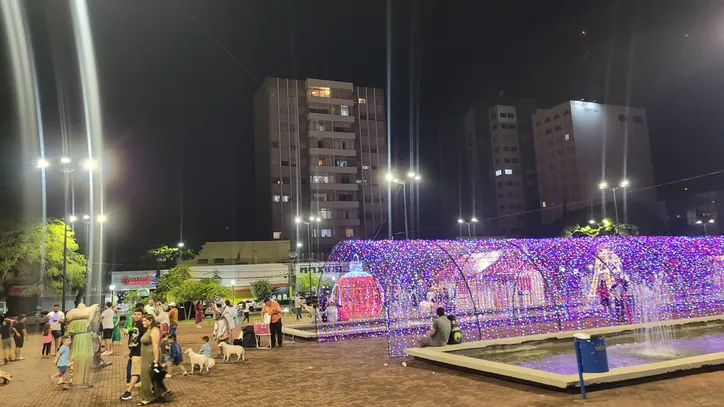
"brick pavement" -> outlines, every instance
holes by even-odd
[[[247,362],[236,364],[218,363],[208,376],[176,377],[165,380],[176,397],[165,406],[212,406],[223,403],[242,406],[302,406],[311,405],[332,406],[497,406],[527,406],[548,407],[581,404],[578,396],[538,389],[449,369],[409,359],[407,368],[402,366],[403,359],[387,358],[386,340],[382,338],[319,344],[298,340],[296,344],[273,350],[247,350]],[[14,374],[13,383],[0,387],[0,407],[33,406],[110,406],[135,405],[137,400],[126,402],[117,400],[124,386],[125,362],[122,345],[115,346],[116,354],[107,358],[113,365],[95,373],[95,388],[65,391],[50,383],[48,377],[54,370],[52,360],[40,360],[41,340],[35,333],[29,340],[24,351],[26,361],[14,362],[0,368]],[[587,405],[612,407],[683,406],[723,406],[724,401],[719,390],[724,379],[724,372],[715,372],[590,393]],[[179,329],[180,344],[185,349],[190,346],[197,351],[203,335],[211,335],[211,322],[205,322],[202,330],[192,325],[182,325]]]

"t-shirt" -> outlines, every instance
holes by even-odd
[[[169,355],[170,353],[170,345],[168,340],[166,339],[164,339],[161,343],[161,348],[160,346],[161,352],[162,354]],[[169,347],[169,349],[166,348]]]
[[[48,335],[43,335],[43,342],[44,344],[48,344],[52,343],[53,339],[51,330],[49,330],[47,334]]]
[[[174,307],[172,307],[169,312],[168,315],[169,325],[178,325],[178,310]]]
[[[275,323],[279,321],[281,318],[281,313],[273,314],[272,313],[278,310],[280,313],[281,309],[279,303],[273,300],[271,300],[271,305],[265,305],[262,310],[262,314],[266,313],[271,314],[271,323]]]
[[[451,330],[451,323],[445,316],[439,317],[433,319],[433,328],[436,332],[432,339],[434,346],[442,346],[448,343]]]
[[[148,314],[154,315],[155,313],[155,307],[152,305],[147,305],[145,306],[144,307],[144,311],[147,315]]]
[[[60,331],[62,323],[65,319],[65,315],[62,311],[58,311],[56,312],[52,312],[48,314],[48,320],[51,325],[51,330],[56,331]]]
[[[297,296],[296,298],[295,296],[294,302],[295,308],[301,308],[301,298]]]
[[[113,317],[115,313],[115,312],[112,308],[108,308],[103,311],[101,315],[102,321],[102,325],[103,329],[113,329],[114,327]]]
[[[141,345],[140,341],[142,336],[145,334],[147,329],[142,326],[141,320],[129,330],[129,340],[128,344],[130,356],[141,356]]]
[[[211,347],[209,343],[207,342],[202,345],[200,349],[199,354],[209,357],[211,357]]]
[[[27,329],[26,328],[26,326],[24,322],[18,322],[14,324],[14,327],[20,335],[23,335],[23,330]]]
[[[64,344],[60,347],[59,352],[59,357],[57,362],[57,366],[61,367],[66,365],[67,367],[70,362],[70,348],[66,345]]]
[[[12,338],[12,326],[3,324],[0,328],[0,337],[3,339],[8,339]]]

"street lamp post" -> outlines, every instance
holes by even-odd
[[[459,225],[463,225],[463,224],[467,225],[468,231],[468,236],[469,238],[472,237],[471,232],[471,225],[474,224],[478,223],[478,219],[476,217],[472,217],[470,221],[468,222],[461,218],[459,218],[457,222],[458,222]]]
[[[704,230],[704,236],[706,236],[708,235],[707,228],[707,224],[714,224],[716,220],[712,219],[707,220],[709,221],[698,220],[697,219],[696,224],[702,225]]]
[[[309,286],[310,290],[310,296],[313,296],[313,292],[312,285],[311,276],[312,244],[311,229],[313,225],[318,225],[321,221],[320,217],[311,216],[310,214],[308,222],[303,220],[300,216],[295,217],[294,221],[297,225],[301,224],[305,224],[307,226],[308,236],[308,246],[309,244],[308,253],[308,271],[310,274],[310,282]],[[299,241],[296,246],[300,249],[303,245]]]
[[[177,244],[178,250],[178,255],[177,262],[177,266],[179,266],[181,265],[183,249],[185,247],[185,243],[184,242],[180,242]]]
[[[116,286],[112,284],[109,286],[110,292],[111,290],[111,295],[112,305],[116,306],[115,305],[115,292]]]
[[[409,239],[408,216],[407,209],[406,186],[408,182],[415,182],[419,183],[421,180],[421,175],[413,172],[408,172],[407,176],[407,180],[402,180],[395,177],[391,174],[387,174],[386,178],[389,183],[394,183],[401,186],[403,189],[403,199],[404,217],[405,235],[405,239]]]
[[[235,280],[231,280],[232,292],[232,304],[236,305],[235,300]]]
[[[617,198],[616,193],[617,189],[622,188],[627,188],[629,185],[629,181],[625,179],[620,182],[618,186],[610,188],[612,190],[614,203],[616,223],[620,223],[617,202]],[[598,186],[599,189],[605,192],[609,187],[609,185],[606,181],[602,181]],[[606,214],[604,212],[603,216],[604,218]]]

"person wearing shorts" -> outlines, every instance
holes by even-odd
[[[51,356],[55,356],[55,352],[56,352],[60,345],[60,339],[62,336],[62,328],[65,321],[65,317],[64,313],[60,309],[59,304],[53,304],[53,311],[47,315],[48,321],[51,325],[51,330],[53,339],[53,343],[52,352]]]
[[[107,302],[104,307],[104,311],[101,313],[102,329],[102,337],[105,347],[105,351],[100,355],[104,356],[113,354],[112,346],[112,342],[113,332],[115,325],[114,319],[115,311],[111,302]]]
[[[143,314],[143,308],[138,308],[134,311],[133,318],[133,324],[131,328],[128,332],[128,343],[129,353],[128,368],[128,385],[126,391],[119,397],[123,401],[127,401],[132,399],[132,391],[135,385],[140,382],[141,368],[141,345],[140,340],[147,330],[143,326],[141,321]]]
[[[58,370],[55,374],[51,375],[51,380],[58,380],[57,385],[66,384],[64,377],[68,369],[70,362],[70,352],[71,338],[68,336],[63,336],[61,339],[61,346],[57,352],[55,362]]]
[[[15,360],[24,360],[25,358],[21,356],[21,352],[24,345],[24,342],[28,335],[25,323],[26,319],[26,314],[21,314],[18,319],[18,321],[13,327],[14,338],[15,344]]]
[[[0,325],[0,337],[2,340],[2,345],[4,361],[5,365],[9,362],[12,348],[12,338],[13,334],[12,321],[10,318],[5,318],[1,327]]]

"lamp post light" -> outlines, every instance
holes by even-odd
[[[232,292],[232,304],[236,305],[235,304],[235,280],[231,280]]]
[[[308,234],[307,235],[307,239],[309,259],[313,258],[311,253],[312,247],[312,236],[311,232],[312,226],[317,226],[321,222],[321,218],[310,215],[307,222],[303,218],[299,216],[295,217],[294,221],[296,225],[302,224],[306,225]],[[297,242],[296,246],[299,248],[303,247],[302,242]]]
[[[110,292],[111,290],[111,295],[112,305],[116,306],[115,305],[115,292],[116,286],[112,284],[109,286]]]
[[[185,247],[185,243],[183,242],[178,242],[177,245],[178,251],[177,249],[178,254],[177,261],[177,266],[180,266],[181,264],[183,252],[183,248]]]
[[[631,184],[627,179],[623,179],[618,185],[619,186],[611,187],[610,189],[612,190],[614,203],[616,223],[620,223],[617,202],[617,198],[616,193],[617,189],[622,188],[626,188]],[[609,182],[603,181],[598,184],[598,188],[605,193],[605,190],[610,188],[608,183]],[[605,213],[604,216],[605,218]]]
[[[707,229],[707,225],[710,224],[714,224],[716,220],[712,219],[707,220],[709,221],[697,220],[695,223],[699,225],[702,225],[704,230],[704,236],[707,236],[708,234]]]
[[[413,172],[407,172],[407,180],[396,178],[392,173],[388,173],[386,176],[387,183],[393,183],[399,185],[403,188],[403,201],[404,215],[405,235],[405,239],[409,239],[408,214],[407,209],[406,186],[408,182],[415,182],[420,183],[422,178],[421,175]]]
[[[472,237],[471,232],[471,225],[474,224],[478,223],[478,219],[476,217],[472,217],[469,222],[466,222],[463,218],[459,218],[457,221],[459,225],[463,225],[463,224],[467,225],[468,231],[468,238]]]

